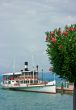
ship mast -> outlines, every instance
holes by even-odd
[[[13,77],[14,79],[15,67],[15,59],[14,57],[13,64]]]
[[[34,65],[34,58],[32,54],[32,58],[33,68],[33,85],[34,83],[34,72],[35,74]]]
[[[33,85],[34,83],[34,74],[35,70],[34,69],[34,65],[33,68]]]

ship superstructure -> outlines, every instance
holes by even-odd
[[[25,62],[25,66],[24,70],[19,71],[21,72],[7,73],[3,74],[3,81],[1,83],[2,87],[6,89],[21,90],[26,91],[37,92],[52,93],[56,93],[56,84],[55,80],[50,82],[43,81],[38,79],[38,65],[36,66],[36,70],[34,70],[34,67],[32,71],[31,72],[28,68],[28,62]]]

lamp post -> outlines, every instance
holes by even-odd
[[[42,84],[43,82],[43,68],[42,70]]]

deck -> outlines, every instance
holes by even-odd
[[[73,87],[73,85],[69,85],[69,87],[56,87],[56,92],[59,93],[72,94],[73,94],[74,85]]]

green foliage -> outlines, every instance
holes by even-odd
[[[76,82],[76,24],[74,24],[70,26],[65,26],[64,30],[62,32],[60,28],[58,29],[54,29],[54,31],[48,32],[46,32],[46,38],[47,46],[47,50],[46,50],[51,64],[53,65],[53,71],[57,73],[59,75],[60,75],[61,78],[65,78],[65,79],[70,81],[72,82]]]

